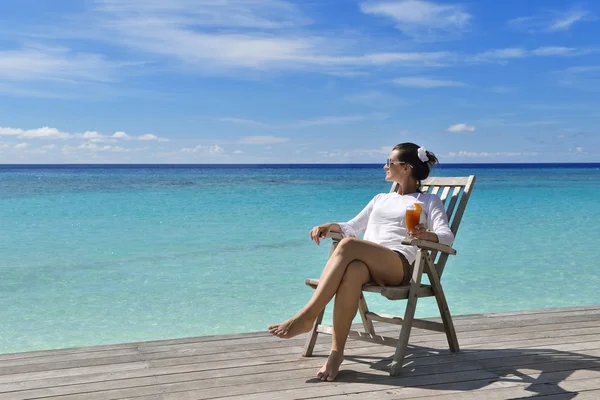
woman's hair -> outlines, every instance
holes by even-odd
[[[413,143],[402,143],[395,146],[393,150],[399,150],[398,161],[409,163],[412,167],[412,176],[417,182],[419,188],[421,185],[421,181],[425,179],[429,176],[430,172],[434,165],[439,163],[437,157],[431,152],[425,149],[421,150],[421,154],[427,156],[427,161],[422,161],[419,155],[419,150],[421,147]]]

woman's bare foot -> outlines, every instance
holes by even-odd
[[[334,381],[338,374],[340,366],[344,360],[343,353],[339,353],[336,351],[331,351],[331,352],[326,362],[317,374],[317,378],[323,381]]]
[[[303,333],[310,331],[313,327],[314,321],[304,317],[300,316],[295,316],[279,324],[269,326],[268,329],[271,334],[280,338],[288,339]]]

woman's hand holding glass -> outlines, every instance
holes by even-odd
[[[425,225],[421,223],[417,224],[414,228],[415,229],[408,231],[409,237],[418,239],[427,240],[428,240],[429,236],[429,232],[427,230]]]

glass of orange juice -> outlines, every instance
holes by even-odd
[[[410,232],[415,230],[416,225],[418,225],[420,221],[420,216],[422,208],[417,202],[413,204],[406,207],[406,214],[405,219],[407,232],[408,231]]]

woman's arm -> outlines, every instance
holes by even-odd
[[[445,208],[440,198],[432,194],[427,218],[427,224],[429,230],[423,239],[451,246],[454,240],[454,236],[449,226]]]

